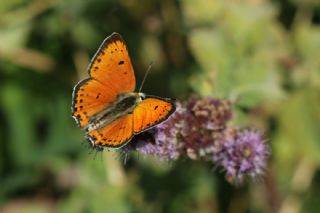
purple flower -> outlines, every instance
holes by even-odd
[[[228,121],[232,118],[231,105],[228,100],[224,100],[212,98],[205,98],[191,97],[186,106],[186,112],[184,115],[184,125],[180,129],[180,138],[183,144],[184,150],[187,156],[192,159],[197,159],[201,158],[206,157],[214,152],[215,148],[215,141],[219,140],[224,137],[224,132],[226,128]]]
[[[232,118],[231,105],[230,101],[222,99],[206,98],[200,99],[202,98],[192,97],[189,101],[187,107],[192,114],[196,118],[197,122],[201,124],[201,127],[207,130],[214,130],[212,131],[218,130],[225,129],[226,127],[227,122]]]
[[[253,178],[261,176],[264,172],[269,154],[270,154],[268,146],[264,142],[261,135],[256,131],[249,130],[245,130],[240,132],[236,132],[228,136],[224,141],[220,141],[219,147],[216,153],[213,157],[213,160],[217,165],[222,167],[226,172],[226,176],[229,181],[236,183],[241,183],[246,176]]]
[[[177,103],[176,112],[166,121],[158,125],[154,128],[138,135],[126,146],[121,150],[126,154],[132,151],[137,151],[143,154],[156,156],[163,160],[176,160],[181,157],[187,157],[193,160],[206,160],[211,161],[225,170],[227,179],[233,183],[241,183],[246,176],[253,178],[263,175],[269,153],[268,146],[264,143],[261,135],[256,131],[247,130],[241,131],[233,127],[228,124],[232,117],[231,102],[227,100],[211,98],[203,98],[191,97],[187,103]]]

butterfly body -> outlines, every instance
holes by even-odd
[[[134,92],[136,83],[133,68],[131,62],[125,43],[118,33],[114,33],[104,40],[91,62],[88,68],[89,77],[79,82],[74,88],[72,102],[72,114],[79,126],[85,130],[88,139],[93,148],[101,149],[108,147],[118,148],[123,146],[129,142],[133,136],[149,129],[167,119],[175,110],[175,106],[173,100],[166,98],[161,98],[152,96],[148,96],[143,93],[138,92]]]
[[[118,96],[116,100],[109,106],[102,111],[93,116],[89,119],[89,123],[85,128],[86,131],[91,131],[99,129],[111,123],[121,117],[128,114],[132,114],[134,109],[137,105],[138,103],[142,101],[146,94],[142,93],[136,93],[132,92],[134,93],[126,93]]]

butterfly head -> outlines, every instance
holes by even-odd
[[[144,100],[146,98],[146,94],[144,93],[138,92],[140,93],[137,93],[140,99],[140,100]]]
[[[125,93],[118,96],[117,101],[130,100],[134,101],[136,104],[140,102],[146,98],[146,94],[141,92],[128,92],[130,93]]]

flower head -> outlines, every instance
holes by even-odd
[[[180,130],[180,137],[183,142],[183,146],[186,153],[189,158],[193,159],[197,159],[200,157],[205,157],[213,153],[215,149],[215,141],[220,140],[224,135],[224,131],[227,125],[227,122],[231,119],[232,115],[231,110],[231,105],[229,101],[225,100],[218,99],[212,98],[205,98],[191,97],[186,106],[186,112],[184,116],[185,123]]]
[[[261,135],[257,131],[247,130],[239,131],[232,135],[232,134],[223,141],[221,141],[218,148],[216,153],[213,157],[213,161],[219,166],[223,167],[226,172],[226,178],[235,182],[243,182],[244,177],[248,176],[254,178],[262,175],[266,166],[267,157],[269,156],[269,148],[264,142]]]

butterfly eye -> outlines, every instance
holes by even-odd
[[[144,93],[138,93],[138,94],[142,101],[143,100],[147,97],[146,96]]]

